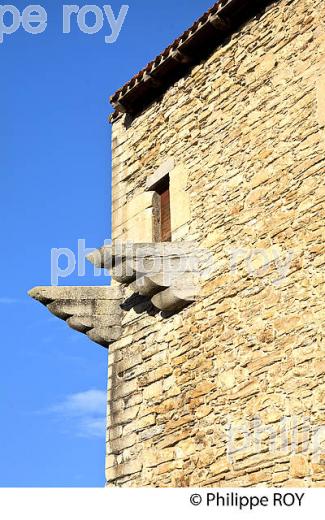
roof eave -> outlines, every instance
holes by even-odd
[[[164,93],[173,84],[191,70],[193,66],[205,58],[235,30],[258,10],[266,6],[271,0],[220,0],[189,29],[153,61],[113,95],[110,100],[115,112],[109,117],[112,123],[123,114],[138,114]]]

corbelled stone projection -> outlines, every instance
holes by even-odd
[[[176,243],[126,244],[119,243],[103,247],[87,257],[96,267],[106,268],[111,272],[113,280],[124,285],[129,285],[131,290],[143,296],[150,298],[154,306],[160,310],[170,312],[177,312],[196,300],[200,290],[200,258],[195,243],[175,242]]]
[[[65,321],[72,329],[85,334],[93,341],[103,346],[107,347],[122,336],[122,319],[124,296],[125,292],[123,288],[128,285],[134,293],[149,298],[157,309],[168,312],[177,312],[188,305],[194,302],[200,291],[199,254],[195,250],[195,243],[182,243],[138,244],[124,244],[120,243],[109,246],[105,246],[89,255],[88,259],[97,267],[105,268],[111,272],[113,280],[117,283],[114,287],[36,287],[29,292],[29,296],[45,305],[52,314]]]
[[[107,347],[121,336],[122,290],[118,287],[36,287],[29,292],[30,296],[45,305],[52,314],[65,321],[73,329],[86,335],[93,341],[105,347]]]

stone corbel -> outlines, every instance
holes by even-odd
[[[177,49],[171,53],[171,57],[178,63],[183,64],[190,64],[193,62],[193,58],[187,55],[183,52],[181,50]]]
[[[121,102],[117,101],[115,102],[111,102],[113,107],[118,113],[122,113],[123,114],[128,113],[128,111],[127,109]]]
[[[184,308],[195,301],[199,295],[199,288],[197,284],[189,285],[180,283],[174,285],[163,291],[158,293],[151,298],[153,305],[160,310],[164,312],[170,312],[175,313],[180,311]]]
[[[220,17],[219,13],[215,13],[210,15],[208,20],[211,25],[220,32],[225,32],[229,31],[230,27],[230,23],[225,19]]]
[[[160,81],[156,78],[147,72],[146,72],[143,77],[143,81],[146,82],[150,82],[151,84],[154,88],[160,88],[162,85],[161,81]]]
[[[45,305],[52,314],[65,321],[73,329],[86,335],[93,341],[107,348],[113,342],[119,339],[121,335],[122,291],[120,287],[49,287],[36,287],[29,292],[29,296]]]
[[[196,300],[200,292],[198,257],[196,246],[193,242],[175,242],[169,243],[125,244],[118,243],[103,247],[89,255],[88,258],[96,267],[108,269],[111,273],[114,280],[121,284],[129,286],[136,293],[148,297],[156,308],[165,312],[177,312]]]

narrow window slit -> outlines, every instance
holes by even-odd
[[[166,175],[159,183],[155,188],[156,195],[155,200],[156,201],[155,205],[154,218],[155,222],[154,229],[154,237],[155,241],[166,242],[170,242],[172,238],[171,229],[171,219],[170,196],[170,190],[169,175]]]

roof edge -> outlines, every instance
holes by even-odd
[[[137,115],[165,92],[174,83],[189,72],[192,68],[206,57],[241,25],[269,4],[278,0],[219,0],[188,29],[159,55],[122,87],[111,96],[110,101],[115,111],[110,117],[111,123],[123,114],[127,113]]]

